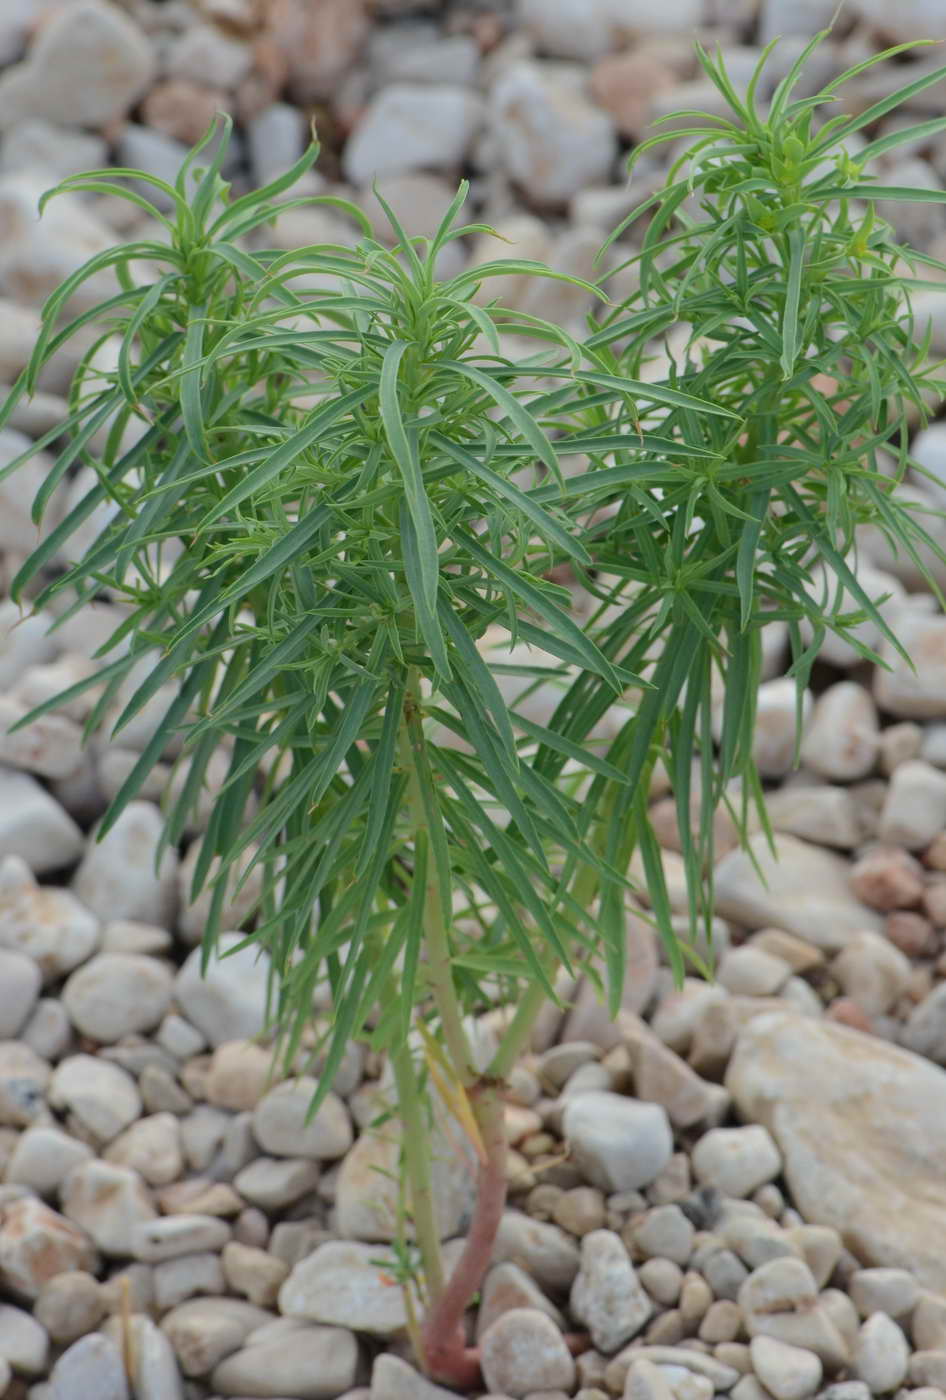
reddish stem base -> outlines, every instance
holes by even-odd
[[[472,1389],[480,1384],[479,1348],[467,1346],[464,1324],[464,1312],[481,1285],[490,1263],[507,1196],[505,1167],[506,1151],[502,1103],[494,1086],[481,1085],[471,1092],[471,1099],[483,1093],[476,1111],[487,1155],[477,1172],[477,1195],[472,1221],[462,1254],[440,1297],[434,1300],[423,1323],[422,1340],[425,1367],[432,1378],[459,1388]]]

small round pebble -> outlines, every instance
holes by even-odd
[[[910,1357],[908,1344],[902,1329],[886,1313],[876,1312],[862,1324],[854,1350],[853,1361],[854,1374],[868,1386],[873,1394],[880,1395],[894,1390],[903,1383],[907,1375]]]
[[[701,1340],[714,1345],[735,1341],[743,1329],[742,1313],[737,1303],[730,1300],[718,1299],[713,1302],[701,1321],[698,1335]]]
[[[512,1400],[520,1400],[538,1388],[560,1388],[571,1391],[575,1380],[575,1363],[560,1331],[548,1316],[534,1309],[512,1309],[499,1317],[488,1329],[481,1339],[481,1362],[484,1380],[491,1391],[508,1394]]]
[[[580,1186],[564,1192],[558,1200],[552,1213],[552,1219],[562,1228],[579,1238],[603,1227],[606,1219],[606,1209],[603,1193],[595,1187]]]
[[[905,1317],[913,1312],[919,1297],[919,1286],[913,1275],[904,1269],[878,1267],[856,1271],[851,1278],[848,1287],[849,1294],[861,1317],[866,1319],[876,1312],[881,1312],[896,1320]]]
[[[811,1352],[767,1336],[757,1336],[750,1341],[750,1356],[755,1374],[766,1390],[778,1400],[806,1400],[817,1391],[822,1379],[822,1362]]]
[[[669,1259],[659,1258],[650,1258],[637,1267],[637,1275],[649,1295],[658,1303],[667,1307],[672,1306],[678,1301],[683,1281],[683,1273],[679,1265]]]
[[[693,1167],[699,1181],[716,1187],[728,1196],[736,1198],[747,1196],[780,1174],[782,1168],[781,1155],[769,1131],[760,1125],[750,1125],[745,1127],[712,1129],[699,1140],[692,1154]]]
[[[591,1183],[611,1192],[636,1189],[651,1183],[670,1159],[673,1149],[672,1133],[666,1112],[659,1104],[643,1103],[611,1092],[593,1091],[568,1098],[563,1117],[564,1133],[570,1145],[573,1160]]]
[[[693,1246],[695,1231],[691,1222],[676,1203],[654,1208],[633,1225],[633,1244],[648,1258],[668,1259],[684,1268],[689,1262]]]
[[[99,953],[71,974],[63,989],[62,1000],[73,1024],[81,1034],[101,1043],[113,1043],[130,1034],[148,1031],[157,1025],[168,1011],[173,991],[173,976],[167,966],[155,958],[129,953]]]
[[[98,1280],[92,1274],[79,1270],[74,1270],[55,1275],[45,1283],[34,1305],[35,1318],[45,1327],[53,1341],[61,1345],[68,1345],[96,1328],[106,1312],[106,1306]]]

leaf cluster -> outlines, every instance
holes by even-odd
[[[634,295],[615,306],[604,291],[583,343],[554,325],[483,300],[493,276],[555,276],[542,266],[507,258],[439,280],[436,261],[445,244],[482,228],[459,224],[463,187],[432,238],[409,238],[387,208],[394,247],[377,237],[359,209],[341,205],[360,230],[352,246],[248,247],[293,200],[284,198],[318,151],[264,189],[233,199],[220,174],[227,132],[208,132],[172,186],[133,171],[93,171],[57,188],[117,193],[145,208],[164,233],[92,257],[48,301],[37,348],[0,421],[60,347],[91,325],[99,334],[74,377],[67,419],[6,470],[47,446],[58,453],[33,509],[39,522],[60,483],[83,469],[90,487],[21,567],[13,593],[71,611],[104,594],[120,604],[125,618],[100,652],[100,671],[27,717],[99,685],[90,730],[122,696],[116,735],[172,682],[175,699],[106,814],[104,832],[137,795],[172,733],[182,735],[186,778],[167,805],[165,841],[182,840],[221,745],[229,762],[196,863],[192,893],[213,890],[205,947],[209,956],[236,889],[258,881],[248,936],[273,958],[276,1018],[296,1054],[320,983],[329,984],[334,1015],[323,1080],[326,1087],[350,1037],[368,1033],[379,1048],[404,1043],[416,1008],[429,1015],[425,923],[437,909],[459,1005],[469,1011],[530,982],[551,991],[556,967],[605,962],[614,1005],[623,986],[628,865],[636,848],[676,972],[684,967],[647,796],[656,765],[665,765],[676,797],[692,920],[711,911],[712,811],[731,800],[744,836],[763,797],[751,753],[764,626],[786,625],[800,698],[826,628],[845,634],[867,616],[897,645],[850,563],[859,524],[874,523],[909,554],[933,543],[895,490],[908,464],[908,425],[933,381],[908,303],[926,259],[898,247],[872,200],[937,196],[876,186],[863,168],[915,129],[873,142],[853,163],[842,143],[895,108],[903,93],[853,117],[821,118],[844,78],[812,98],[792,99],[810,45],[761,111],[754,98],[764,63],[741,99],[718,59],[699,57],[732,110],[656,136],[683,145],[666,184],[620,227],[644,227]],[[114,268],[118,289],[104,304],[66,320],[73,292],[102,268]],[[592,620],[580,628],[554,572],[566,567],[594,600]],[[525,702],[539,675],[561,686],[553,718],[537,724]],[[90,549],[75,550],[74,535],[104,501],[115,513]],[[95,352],[111,336],[120,343],[114,370],[102,370]],[[518,650],[490,662],[484,641],[499,634]],[[166,217],[139,190],[150,181],[173,208]],[[602,749],[601,723],[618,713],[615,739]],[[522,647],[544,654],[542,667],[520,661]],[[579,453],[585,469],[567,476],[562,463]]]

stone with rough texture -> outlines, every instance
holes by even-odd
[[[225,93],[185,79],[171,79],[156,83],[149,91],[141,107],[142,117],[148,127],[188,146],[196,143],[203,136],[218,112],[226,110],[231,105]],[[280,174],[294,160],[280,168]]]
[[[70,1111],[94,1137],[103,1142],[109,1142],[141,1114],[142,1103],[135,1081],[124,1069],[97,1056],[81,1054],[72,1056],[60,1062],[53,1074],[48,1091],[49,1102],[53,1107]]]
[[[49,1349],[49,1337],[45,1329],[29,1312],[5,1303],[0,1303],[0,1355],[20,1374],[33,1377],[43,1374],[46,1368]]]
[[[26,862],[16,855],[9,855],[0,865],[0,948],[12,948],[34,959],[46,980],[61,976],[89,958],[97,945],[99,936],[98,920],[67,890],[37,884]]]
[[[825,784],[810,785],[800,781],[766,794],[767,810],[773,829],[811,842],[848,851],[860,844],[865,834],[863,817],[854,798],[846,788]]]
[[[223,933],[218,940],[219,951],[230,955],[211,959],[206,976],[201,973],[202,950],[197,948],[186,959],[175,979],[175,998],[186,1018],[202,1032],[211,1046],[216,1047],[228,1041],[257,1035],[265,1023],[269,969],[269,956],[248,947],[234,954],[228,951],[243,940],[238,933]]]
[[[211,1380],[212,1390],[222,1396],[253,1396],[263,1400],[291,1395],[297,1400],[334,1400],[354,1384],[358,1355],[355,1337],[350,1331],[337,1328],[310,1326],[269,1341],[254,1343],[252,1335],[247,1346],[224,1360],[214,1368]]]
[[[290,93],[295,101],[306,104],[317,98],[327,98],[334,95],[338,83],[354,61],[370,31],[367,0],[321,0],[316,7],[303,0],[270,0],[266,7],[267,34],[287,68]]]
[[[423,1377],[409,1364],[392,1353],[382,1353],[375,1360],[372,1370],[370,1400],[454,1400],[456,1392],[446,1390]]]
[[[753,1371],[766,1390],[777,1400],[806,1400],[816,1392],[821,1382],[823,1370],[820,1360],[813,1353],[766,1336],[755,1336],[749,1344]]]
[[[850,870],[850,883],[853,894],[872,908],[885,912],[916,906],[920,901],[924,890],[924,871],[918,860],[900,848],[877,845],[867,850]]]
[[[158,1263],[186,1255],[220,1250],[231,1238],[231,1228],[226,1222],[214,1217],[182,1213],[171,1216],[144,1218],[132,1228],[130,1254],[143,1262]]]
[[[704,1135],[697,1144],[691,1156],[696,1178],[703,1184],[714,1187],[731,1197],[746,1197],[780,1174],[782,1164],[778,1149],[769,1132],[758,1124],[735,1128],[717,1128]]]
[[[305,133],[302,115],[298,109],[286,103],[276,102],[266,107],[246,124],[246,138],[249,158],[256,184],[261,186],[280,176],[298,160],[305,146]],[[179,139],[190,139],[185,136]]]
[[[130,919],[172,928],[177,900],[176,882],[177,856],[173,849],[166,851],[156,873],[154,857],[164,824],[159,809],[151,802],[135,801],[128,804],[102,841],[92,838],[72,884],[73,891],[83,904],[104,921]]]
[[[902,1043],[906,1048],[939,1064],[946,1066],[946,983],[940,983],[912,1010],[901,1034]]]
[[[602,1229],[590,1232],[581,1241],[581,1266],[571,1289],[570,1302],[572,1315],[588,1327],[595,1349],[606,1354],[613,1353],[639,1333],[653,1313],[653,1304],[641,1284],[621,1238],[611,1231]]]
[[[161,1322],[161,1329],[170,1340],[185,1376],[192,1377],[206,1375],[223,1359],[237,1350],[250,1333],[272,1321],[272,1314],[247,1302],[230,1298],[195,1298],[179,1304],[166,1313]]]
[[[0,1042],[0,1125],[20,1127],[28,1126],[45,1112],[45,1095],[51,1075],[51,1066],[30,1047],[21,1041]]]
[[[356,185],[369,184],[374,177],[421,169],[451,172],[461,165],[482,119],[482,101],[474,93],[444,84],[394,83],[384,89],[366,110],[345,149],[343,163],[346,176]]]
[[[340,1163],[336,1191],[336,1213],[340,1233],[346,1237],[364,1241],[392,1241],[397,1237],[399,1212],[398,1166],[400,1157],[400,1126],[392,1120],[375,1131],[361,1134]],[[471,1215],[474,1199],[474,1169],[469,1153],[462,1162],[457,1154],[455,1139],[449,1138],[441,1125],[435,1124],[433,1140],[432,1186],[434,1210],[441,1236],[445,1239],[463,1232]]]
[[[535,39],[540,50],[552,56],[589,61],[624,47],[629,38],[642,34],[689,32],[702,22],[702,6],[699,0],[670,0],[659,8],[642,0],[519,0],[518,12],[520,21]]]
[[[215,25],[191,23],[169,48],[166,59],[167,72],[172,78],[188,80],[225,91],[236,88],[249,73],[253,64],[252,48],[244,41],[226,34]]]
[[[640,1359],[633,1362],[628,1369],[623,1392],[623,1400],[675,1400],[675,1393],[670,1384],[663,1369],[646,1359]]]
[[[217,1047],[211,1060],[206,1083],[207,1102],[217,1107],[237,1112],[253,1110],[268,1089],[274,1075],[274,1055],[251,1040],[239,1040],[225,1043]]]
[[[879,725],[876,707],[869,691],[854,681],[841,681],[825,690],[816,700],[807,725],[801,748],[802,764],[822,777],[836,782],[850,782],[867,776],[875,766],[879,745]]]
[[[738,1299],[749,1337],[765,1336],[815,1354],[827,1370],[833,1373],[849,1363],[850,1357],[848,1342],[840,1330],[823,1298],[819,1298],[817,1285],[810,1269],[803,1261],[790,1255],[773,1258],[755,1268],[739,1289]]]
[[[753,740],[753,755],[761,775],[767,779],[783,778],[792,767],[797,736],[797,690],[795,680],[789,677],[779,677],[764,682],[759,686],[757,694],[757,708]],[[813,703],[811,694],[807,690],[803,693],[802,710],[802,728],[807,722]]]
[[[883,642],[878,653],[886,666],[876,668],[874,675],[874,696],[880,709],[899,718],[916,719],[943,719],[946,715],[946,617],[910,609],[903,612],[898,619],[897,632],[898,641],[912,661],[910,666],[888,640]]]
[[[220,856],[214,856],[209,865],[204,885],[195,900],[191,896],[192,880],[201,849],[201,841],[193,841],[178,871],[179,909],[178,928],[183,940],[190,944],[199,944],[205,930],[215,892],[213,882],[221,866]],[[226,880],[226,891],[219,917],[224,926],[234,929],[243,927],[261,893],[263,883],[262,866],[258,864],[249,868],[258,848],[252,845],[236,859],[231,876]],[[234,892],[233,885],[242,881],[241,887]]]
[[[690,1128],[698,1124],[707,1125],[718,1122],[725,1116],[729,1105],[728,1097],[719,1085],[709,1083],[695,1074],[692,1068],[659,1039],[640,1018],[623,1011],[618,1013],[614,1023],[630,1056],[634,1090],[637,1099],[663,1107],[673,1127]]]
[[[622,1392],[630,1366],[640,1361],[648,1361],[658,1367],[670,1384],[674,1394],[679,1394],[682,1400],[707,1400],[706,1381],[717,1392],[729,1392],[739,1380],[740,1372],[713,1357],[693,1350],[672,1345],[648,1344],[642,1345],[636,1341],[616,1355],[607,1366],[604,1375],[607,1386],[615,1395]],[[704,1385],[693,1385],[701,1380]]]
[[[129,1389],[122,1355],[118,1347],[101,1333],[93,1333],[78,1340],[60,1357],[52,1371],[50,1400],[89,1400],[93,1396],[98,1400],[129,1400]]]
[[[639,142],[650,123],[655,99],[670,92],[676,86],[677,76],[672,68],[661,61],[659,55],[635,48],[605,55],[596,62],[591,73],[591,91],[596,101],[609,113],[621,135]]]
[[[79,827],[47,790],[29,774],[8,769],[0,769],[0,860],[13,855],[25,861],[35,875],[42,875],[72,864],[81,854],[84,846],[84,839]]]
[[[275,1305],[279,1291],[289,1272],[289,1265],[263,1249],[232,1240],[223,1249],[221,1259],[225,1279],[231,1291],[262,1307]]]
[[[918,1349],[926,1351],[946,1350],[946,1297],[930,1292],[921,1292],[911,1317],[911,1331],[913,1343]]]
[[[942,1191],[942,1163],[946,1154],[946,1073],[913,1053],[834,1024],[781,1012],[759,1016],[740,1031],[726,1080],[741,1116],[766,1125],[780,1148],[791,1199],[806,1220],[835,1227],[863,1264],[909,1269],[926,1289],[946,1292],[946,1260],[938,1243],[946,1226],[946,1205]]]
[[[8,69],[0,78],[0,131],[25,117],[39,117],[66,125],[103,126],[123,116],[146,89],[154,75],[155,59],[146,37],[129,16],[115,5],[84,0],[62,7],[41,30],[25,61]]]
[[[32,172],[15,172],[0,176],[0,292],[14,300],[37,307],[88,258],[113,246],[114,234],[78,195],[64,194],[51,203],[40,218],[37,211],[38,201],[48,187],[48,180]],[[71,298],[69,305],[77,310],[87,309],[115,291],[114,277],[107,271],[93,274]]]
[[[772,926],[794,933],[826,951],[840,951],[854,934],[864,929],[882,932],[882,923],[877,913],[861,904],[849,891],[849,863],[835,854],[789,836],[776,837],[776,853],[774,857],[763,834],[750,838],[751,855],[741,850],[733,850],[716,865],[716,901],[719,914],[752,929]],[[764,885],[752,863],[757,863]]]
[[[30,721],[15,731],[11,731],[27,714],[26,708],[7,694],[0,697],[0,762],[50,780],[66,779],[76,773],[82,761],[81,730],[76,723],[64,715],[46,714]]]
[[[64,1214],[83,1229],[103,1253],[114,1256],[128,1256],[132,1255],[136,1227],[155,1218],[157,1214],[150,1195],[141,1177],[132,1169],[97,1160],[78,1165],[70,1172],[63,1185],[61,1196]]]
[[[575,1376],[575,1363],[558,1328],[543,1312],[526,1309],[512,1309],[496,1320],[481,1338],[480,1353],[484,1381],[492,1391],[505,1394],[516,1400],[538,1390],[549,1389],[572,1390]]]
[[[651,1000],[656,986],[659,968],[657,940],[653,928],[636,913],[627,911],[625,945],[626,967],[621,999],[621,1010],[634,1018],[642,1013]],[[589,978],[583,978],[562,1025],[561,1038],[562,1048],[571,1043],[584,1040],[605,1051],[622,1044],[622,1032],[617,1019],[610,1016],[598,989]],[[600,965],[597,970],[605,978],[607,970]]]
[[[145,1117],[133,1124],[110,1143],[104,1154],[105,1160],[132,1168],[139,1172],[148,1185],[163,1186],[179,1180],[184,1170],[179,1119],[168,1111]]]
[[[853,1000],[870,1016],[882,1015],[889,1012],[907,989],[911,973],[911,965],[907,957],[893,945],[890,939],[870,932],[856,934],[849,945],[832,961],[831,969],[845,995]]]
[[[392,1337],[404,1331],[407,1321],[402,1290],[390,1286],[390,1272],[393,1265],[375,1245],[331,1241],[322,1245],[297,1264],[279,1291],[279,1309],[283,1316],[303,1318],[326,1325],[343,1327],[381,1337]]]
[[[0,1040],[8,1040],[16,1038],[33,1011],[38,999],[41,983],[41,973],[36,963],[23,953],[7,949],[0,948]]]
[[[492,1265],[484,1279],[476,1323],[478,1339],[502,1313],[514,1308],[536,1309],[545,1312],[558,1326],[564,1326],[564,1320],[559,1310],[545,1295],[526,1271],[511,1261]]]
[[[541,63],[517,62],[505,69],[491,92],[490,113],[496,158],[513,182],[523,190],[529,200],[541,206],[562,206],[587,183],[607,182],[616,152],[615,128],[607,113],[587,99],[584,72]]]
[[[49,1279],[66,1271],[95,1269],[98,1261],[92,1242],[86,1233],[69,1220],[33,1197],[27,1196],[0,1207],[0,1285],[29,1299],[35,1299]]]
[[[721,959],[717,972],[718,983],[732,994],[746,996],[772,996],[777,994],[791,975],[791,967],[782,959],[749,944],[726,952]]]
[[[570,1288],[580,1266],[579,1250],[573,1239],[557,1226],[533,1219],[517,1211],[507,1210],[501,1219],[492,1256],[493,1264],[508,1262],[517,1263],[542,1289],[558,1294]]]
[[[58,1345],[67,1345],[96,1328],[106,1311],[106,1302],[98,1280],[85,1271],[74,1270],[53,1276],[43,1287],[34,1305],[34,1315]]]
[[[632,1190],[650,1184],[670,1160],[673,1149],[672,1136],[666,1111],[657,1104],[644,1103],[605,1091],[578,1094],[567,1100],[563,1116],[563,1128],[571,1148],[573,1159],[592,1183],[609,1192]]]
[[[285,1208],[316,1188],[319,1181],[319,1166],[310,1158],[285,1158],[257,1157],[235,1175],[234,1184],[239,1193],[248,1201],[266,1211],[275,1211]]]
[[[63,989],[62,998],[73,1024],[81,1034],[103,1043],[112,1043],[127,1035],[148,1031],[158,1024],[169,1008],[173,989],[173,978],[170,970],[155,958],[129,953],[101,953],[91,959],[71,975]]]
[[[849,1294],[862,1318],[867,1318],[876,1312],[882,1312],[896,1320],[910,1315],[917,1304],[920,1294],[916,1280],[907,1270],[891,1268],[860,1269],[852,1275],[849,1284]],[[924,1344],[916,1339],[919,1347]]]
[[[865,1321],[859,1331],[854,1349],[853,1367],[856,1377],[868,1385],[873,1394],[885,1394],[896,1390],[904,1381],[907,1375],[910,1351],[906,1337],[896,1322],[883,1312],[876,1312]]]
[[[21,1133],[7,1163],[4,1178],[7,1182],[28,1185],[40,1195],[46,1197],[54,1196],[70,1170],[79,1163],[90,1160],[94,1154],[87,1144],[51,1125],[37,1125]]]
[[[135,1400],[185,1400],[183,1383],[170,1341],[151,1318],[141,1313],[131,1315],[127,1325],[121,1317],[112,1317],[103,1331],[114,1342],[124,1347],[127,1335],[131,1359],[131,1383]]]
[[[937,0],[898,0],[895,6],[889,6],[882,0],[855,0],[852,10],[862,19],[885,36],[890,42],[918,40],[928,38],[942,19],[942,13]]]
[[[307,1077],[301,1077],[278,1085],[260,1100],[253,1112],[253,1129],[255,1137],[265,1151],[275,1156],[309,1156],[319,1159],[332,1160],[342,1157],[353,1143],[353,1133],[350,1116],[342,1100],[331,1090],[326,1093],[317,1113],[309,1119],[309,1110],[318,1087],[317,1080]]]
[[[29,615],[10,599],[0,604],[0,691],[9,691],[14,699],[20,699],[18,684],[24,672],[37,668],[42,669],[45,663],[51,662],[59,647],[48,632],[54,620],[50,614],[41,610]],[[20,443],[21,435],[6,428],[0,431],[0,450],[5,454]],[[14,790],[2,793],[4,800],[14,801]],[[0,339],[0,367],[6,352]],[[11,450],[11,457],[19,454]],[[7,776],[0,771],[0,778]]]
[[[924,849],[936,835],[946,827],[946,775],[922,760],[916,759],[899,764],[892,774],[881,814],[878,834],[881,841],[914,851]]]

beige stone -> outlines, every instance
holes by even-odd
[[[946,1151],[946,1073],[921,1057],[844,1027],[780,1012],[758,1017],[740,1032],[726,1081],[741,1116],[768,1127],[782,1152],[786,1180],[796,1206],[807,1221],[836,1227],[848,1249],[867,1265],[906,1268],[929,1290],[946,1292],[946,1258],[940,1244],[946,1225],[946,1195],[943,1190],[942,1165]]]
[[[11,1202],[0,1210],[0,1286],[31,1299],[36,1298],[48,1280],[59,1274],[76,1270],[93,1271],[98,1263],[96,1252],[88,1235],[76,1225],[35,1198],[28,1196]]]
[[[849,863],[837,855],[787,835],[777,837],[774,857],[763,834],[751,838],[751,854],[738,849],[723,858],[716,867],[716,897],[719,914],[753,929],[773,925],[795,934],[828,951],[840,951],[855,933],[865,929],[881,932],[883,924],[876,912],[860,903],[849,890]],[[763,879],[754,867],[753,858]]]

